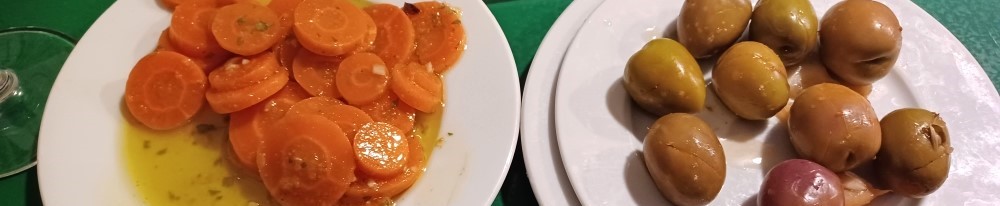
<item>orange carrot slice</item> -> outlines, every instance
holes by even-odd
[[[219,53],[222,49],[216,41],[211,32],[211,25],[217,11],[213,6],[191,3],[193,4],[183,4],[176,7],[173,14],[169,28],[169,38],[175,48],[181,53],[191,57],[206,57],[213,53]]]
[[[426,67],[415,63],[407,63],[409,64],[399,66],[391,70],[391,87],[393,92],[398,95],[401,100],[419,110],[423,112],[430,113],[434,112],[439,108],[443,107],[442,103],[443,95],[443,83],[441,77],[434,73],[428,64]]]
[[[361,105],[370,103],[386,91],[388,84],[388,69],[385,64],[377,55],[370,53],[361,53],[350,56],[342,61],[336,73],[336,86],[341,95],[352,105]]]
[[[294,12],[298,4],[302,2],[302,0],[271,0],[267,6],[279,16],[280,20],[280,28],[283,35],[287,37],[290,34],[294,24]]]
[[[247,56],[253,55],[264,51],[270,48],[281,39],[283,35],[278,27],[279,22],[279,18],[276,14],[266,7],[255,3],[235,3],[218,9],[211,27],[211,30],[221,47],[231,52],[242,55]]]
[[[326,97],[312,97],[293,105],[289,111],[289,114],[317,114],[325,117],[336,123],[347,135],[349,139],[352,139],[362,125],[369,123],[374,121],[365,112],[353,106],[345,105],[337,99]]]
[[[352,200],[362,200],[380,197],[393,197],[403,192],[415,183],[418,178],[422,175],[426,162],[423,149],[418,137],[411,135],[406,136],[410,144],[407,144],[409,150],[408,158],[402,173],[387,179],[381,179],[363,175],[358,177],[358,180],[352,183],[346,193],[343,199]]]
[[[382,122],[372,122],[363,125],[358,131],[353,139],[353,143],[356,160],[361,171],[374,178],[390,178],[401,174],[404,170],[405,164],[409,156],[408,139],[403,132],[390,124]]]
[[[126,83],[125,94],[125,103],[133,117],[143,124],[152,129],[161,130],[176,128],[186,123],[201,109],[206,86],[206,77],[199,67],[190,59],[178,53],[169,51],[160,51],[151,53],[139,60],[130,73]]]
[[[403,10],[407,13],[411,20],[415,31],[415,58],[422,64],[431,63],[436,73],[442,73],[448,70],[458,60],[465,48],[465,32],[458,12],[452,8],[440,2],[434,1],[425,1],[413,4],[405,4]]]
[[[267,52],[251,57],[236,57],[231,59],[218,69],[211,72],[208,77],[212,88],[216,90],[222,90],[227,91],[232,90],[236,90],[252,86],[267,78],[280,72],[276,57],[272,52]]]
[[[361,10],[345,0],[304,0],[296,6],[294,13],[294,33],[304,47],[317,54],[328,56],[333,56],[345,54],[356,49],[366,37],[370,28],[375,27],[372,19]]]
[[[198,57],[190,58],[203,70],[207,73],[213,70],[219,66],[223,63],[233,55],[227,51],[223,50],[217,50],[207,56],[203,57]],[[170,51],[179,52],[169,39],[169,28],[163,31],[158,41],[156,49],[153,51]]]
[[[274,199],[282,205],[336,205],[348,188],[350,183],[356,181],[355,171],[356,167],[351,144],[341,129],[333,122],[321,116],[315,115],[288,115],[276,124],[274,133],[266,139],[261,146],[258,158],[259,173],[264,184]]]
[[[377,54],[386,64],[388,68],[393,68],[399,63],[409,59],[414,49],[414,29],[408,16],[399,8],[390,4],[375,4],[364,9],[367,14],[371,16],[378,30],[374,44],[373,53]]]
[[[209,75],[209,80],[211,84],[211,88],[206,92],[205,96],[213,110],[218,113],[224,114],[242,110],[260,102],[277,92],[288,82],[288,71],[283,67],[278,66],[277,60],[273,53],[268,52],[254,57],[248,60],[239,60],[239,62],[233,62],[213,71]]]
[[[164,6],[170,9],[175,9],[177,5],[186,4],[196,4],[213,7],[218,3],[214,0],[160,0],[159,2]]]
[[[285,116],[291,106],[310,96],[296,82],[290,82],[278,92],[265,100],[249,108],[235,112],[230,115],[229,134],[229,140],[237,160],[243,166],[257,173],[256,159],[258,150],[267,133],[274,125],[278,120]]]
[[[336,98],[342,97],[336,86],[336,73],[342,60],[340,57],[330,57],[318,55],[303,49],[298,51],[293,62],[293,69],[294,79],[303,86],[306,91],[316,96],[324,96]]]
[[[357,106],[367,113],[374,121],[390,123],[391,124],[405,133],[409,134],[412,132],[415,121],[416,110],[412,107],[401,101],[399,99],[393,92],[387,92],[369,104]]]
[[[273,47],[273,51],[278,57],[280,65],[290,70],[294,69],[293,68],[293,61],[301,47],[297,40],[292,36],[281,41]]]

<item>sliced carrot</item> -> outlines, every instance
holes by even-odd
[[[268,52],[257,56],[249,60],[239,62],[239,64],[229,64],[213,71],[209,75],[209,79],[212,87],[204,94],[213,110],[218,113],[224,114],[242,110],[260,102],[277,92],[288,82],[288,71],[283,67],[278,66],[277,60],[272,53]],[[267,72],[257,72],[259,66],[261,70]]]
[[[203,57],[189,57],[203,70],[207,73],[213,70],[223,63],[233,55],[227,51],[223,50],[217,50],[207,56]],[[163,31],[158,41],[156,49],[153,51],[172,51],[179,52],[169,39],[169,28]]]
[[[297,40],[293,36],[289,36],[291,37],[286,38],[275,45],[272,51],[278,56],[279,64],[284,67],[292,71],[294,59],[301,47]]]
[[[280,25],[284,36],[291,36],[291,30],[294,24],[294,13],[295,9],[302,0],[271,0],[267,6],[279,16],[280,20]]]
[[[458,60],[465,48],[466,35],[458,12],[452,8],[438,1],[426,1],[413,4],[405,4],[403,9],[408,15],[412,22],[415,32],[415,58],[422,64],[431,63],[436,73],[442,73],[448,70]]]
[[[252,86],[258,84],[259,82],[279,73],[281,68],[278,64],[277,57],[271,52],[267,52],[251,57],[233,57],[218,69],[211,72],[208,77],[212,89],[225,91],[236,90]]]
[[[382,122],[373,122],[362,125],[353,139],[353,143],[356,160],[361,171],[373,178],[390,178],[401,174],[404,170],[405,164],[409,158],[408,138],[398,129],[390,124]]]
[[[389,78],[388,69],[385,64],[377,55],[370,53],[361,53],[352,55],[341,62],[337,71],[335,84],[340,93],[347,101],[350,105],[361,105],[370,103],[387,90]]]
[[[335,205],[341,199],[348,188],[350,183],[356,181],[355,171],[356,167],[351,144],[341,129],[333,122],[321,116],[315,115],[287,115],[274,126],[275,130],[262,144],[258,155],[258,166],[261,179],[273,198],[282,205]]]
[[[294,79],[303,86],[306,91],[316,96],[324,96],[336,98],[342,97],[336,86],[336,73],[342,60],[340,57],[330,57],[318,55],[304,49],[298,51],[293,62],[293,69]]]
[[[352,139],[362,125],[373,122],[372,118],[363,111],[353,106],[345,105],[338,100],[333,98],[320,96],[306,99],[292,106],[289,112],[290,115],[307,114],[317,114],[325,117],[336,123],[347,135],[349,139]]]
[[[252,3],[257,4],[264,5],[264,1],[268,1],[266,0],[217,0],[216,2],[218,6],[224,6],[233,4],[238,3]]]
[[[411,135],[406,136],[411,144],[407,144],[409,151],[408,158],[402,173],[387,179],[382,179],[364,175],[359,175],[358,180],[352,183],[344,196],[345,200],[362,200],[380,197],[393,197],[403,192],[415,183],[418,178],[422,175],[426,162],[423,149],[418,137]]]
[[[393,92],[398,95],[401,100],[419,110],[423,112],[430,113],[434,112],[439,108],[443,107],[442,103],[443,95],[443,83],[441,77],[433,72],[429,65],[423,66],[412,62],[405,65],[401,65],[391,70],[391,87]]]
[[[405,133],[411,134],[414,126],[416,110],[412,107],[401,101],[399,99],[393,92],[387,92],[369,104],[357,106],[367,113],[374,121],[390,123],[391,124]]]
[[[257,172],[256,158],[258,149],[268,132],[278,120],[285,116],[291,106],[304,99],[308,98],[310,95],[306,92],[295,82],[289,82],[280,91],[261,102],[249,108],[235,112],[230,115],[229,134],[229,139],[237,161],[243,166]]]
[[[355,49],[346,55],[352,55],[367,52],[371,52],[374,48],[374,43],[377,37],[378,28],[374,25],[374,20],[372,26],[368,27],[365,32],[364,37]]]
[[[202,98],[206,88],[206,77],[199,67],[190,59],[178,53],[170,51],[160,51],[151,53],[138,61],[130,73],[126,83],[125,94],[125,102],[131,114],[140,122],[152,129],[161,130],[176,128],[188,122],[201,108],[204,102]]]
[[[303,0],[295,9],[293,16],[295,34],[304,48],[321,55],[330,56],[342,55],[354,50],[362,43],[369,31],[374,25],[372,19],[361,10],[345,0]]]
[[[253,55],[264,51],[270,48],[284,37],[278,27],[279,21],[279,16],[266,7],[255,3],[237,3],[221,7],[217,12],[213,21],[211,28],[212,33],[222,48],[234,53],[246,56]]]
[[[367,14],[371,16],[378,30],[374,44],[373,53],[377,54],[386,64],[388,68],[393,68],[399,63],[408,60],[413,52],[414,48],[415,35],[413,26],[409,18],[399,7],[389,4],[375,4],[364,9]]]
[[[192,4],[182,4],[176,7],[173,14],[169,28],[169,38],[175,48],[181,53],[193,58],[200,57],[205,57],[223,50],[211,33],[211,25],[217,11],[213,6],[209,6],[190,3]]]

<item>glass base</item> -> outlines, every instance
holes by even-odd
[[[42,115],[50,89],[63,64],[75,45],[70,39],[59,33],[35,28],[19,28],[0,31],[0,69],[12,69],[19,79],[19,89],[13,92],[11,96],[0,103],[0,178],[15,174],[30,168],[36,164],[37,141]]]

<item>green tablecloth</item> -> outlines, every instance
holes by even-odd
[[[942,23],[969,49],[986,71],[996,88],[1000,88],[1000,59],[994,58],[1000,56],[1000,13],[1000,5],[992,0],[967,0],[951,1],[929,0],[913,0]],[[0,0],[0,29],[34,27],[52,30],[64,34],[74,42],[78,40],[102,12],[112,4],[114,0],[35,0],[31,1],[15,0]],[[485,0],[489,8],[496,17],[507,37],[513,52],[522,85],[536,50],[548,29],[558,16],[572,0]],[[41,205],[35,168],[17,175],[0,179],[0,199],[3,205]],[[519,147],[508,175],[494,205],[532,205],[537,204],[528,181]]]

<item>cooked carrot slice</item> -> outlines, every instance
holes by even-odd
[[[386,64],[388,68],[393,68],[399,63],[409,59],[414,50],[414,29],[409,18],[400,8],[390,4],[375,4],[364,9],[367,14],[371,16],[378,30],[374,44],[373,53],[377,54]]]
[[[257,84],[261,81],[266,79],[281,72],[276,55],[271,52],[267,52],[251,57],[236,57],[231,59],[218,69],[211,72],[208,77],[212,89],[225,91],[232,90],[236,90],[252,86]]]
[[[374,23],[369,16],[346,0],[304,0],[296,6],[294,13],[294,33],[304,47],[317,54],[328,56],[333,56],[345,54],[354,50],[363,42],[370,29],[374,27]]]
[[[284,67],[292,71],[293,65],[293,61],[301,47],[297,40],[292,36],[291,36],[277,43],[273,49],[273,52],[278,56],[279,64]]]
[[[217,50],[207,56],[203,57],[189,57],[203,70],[207,73],[216,68],[223,63],[233,55],[227,51],[223,50]],[[158,41],[156,49],[153,51],[170,51],[179,52],[169,39],[169,28],[163,31]]]
[[[465,48],[465,32],[458,12],[452,8],[440,2],[434,1],[425,1],[413,4],[405,4],[403,10],[407,13],[411,20],[415,31],[415,58],[422,64],[431,63],[436,73],[442,73],[448,70],[458,60]]]
[[[268,1],[266,0],[218,0],[216,1],[218,6],[224,6],[233,4],[238,3],[251,3],[263,5],[264,1]]]
[[[229,134],[229,140],[237,160],[243,166],[255,172],[257,171],[256,158],[258,149],[268,132],[278,120],[285,116],[291,106],[310,96],[296,82],[289,82],[280,91],[261,102],[249,108],[235,112],[230,115]]]
[[[387,179],[382,179],[364,175],[358,176],[358,180],[352,183],[344,196],[345,200],[362,200],[380,197],[393,197],[403,192],[415,183],[418,178],[422,175],[426,162],[423,149],[418,137],[411,135],[406,136],[410,143],[407,145],[409,149],[409,155],[402,173]]]
[[[373,122],[372,118],[363,111],[353,106],[345,105],[338,100],[333,98],[320,96],[306,99],[292,106],[289,112],[290,115],[305,114],[317,114],[325,117],[336,123],[347,135],[349,139],[352,139],[362,125]]]
[[[217,11],[213,6],[208,6],[200,4],[183,4],[176,7],[173,14],[169,28],[169,38],[175,48],[181,53],[189,57],[206,57],[213,53],[219,53],[222,49],[216,41],[211,32],[211,25]]]
[[[215,38],[222,48],[234,53],[246,56],[253,55],[264,51],[270,48],[281,39],[283,35],[278,27],[279,21],[279,17],[272,11],[266,7],[255,3],[237,3],[222,7],[218,10],[211,27]]]
[[[206,77],[199,67],[190,59],[178,53],[170,51],[161,51],[152,53],[139,60],[130,73],[126,83],[125,94],[125,102],[131,114],[140,122],[150,128],[158,130],[164,130],[178,127],[188,122],[201,108],[204,102],[202,98],[206,88]]]
[[[294,13],[295,9],[302,0],[271,0],[267,6],[279,16],[280,20],[280,29],[282,29],[282,34],[287,37],[291,34],[294,23]]]
[[[304,49],[298,51],[293,62],[293,69],[294,79],[303,86],[304,89],[315,96],[324,96],[336,98],[342,97],[336,86],[336,73],[342,60],[340,57],[330,57],[318,55]]]
[[[370,53],[361,53],[350,56],[342,61],[336,73],[336,86],[341,95],[352,105],[361,105],[370,103],[386,91],[388,84],[388,69],[385,64],[377,55]]]
[[[443,107],[442,103],[443,95],[443,83],[441,77],[434,73],[429,65],[424,66],[414,63],[407,63],[409,64],[397,66],[391,70],[391,87],[393,92],[398,95],[401,100],[419,110],[428,113],[434,112],[439,108]]]
[[[258,165],[261,179],[273,198],[282,205],[335,205],[342,197],[348,188],[350,183],[356,181],[355,170],[356,166],[351,145],[348,139],[340,128],[333,122],[321,116],[315,115],[287,115],[275,125],[275,131],[262,144],[258,155]]]
[[[404,170],[405,164],[409,156],[408,139],[403,132],[390,124],[382,122],[372,122],[363,125],[358,131],[353,139],[353,143],[356,160],[361,171],[373,178],[390,178],[401,174]]]
[[[393,92],[387,92],[369,104],[357,106],[367,113],[374,121],[390,123],[391,124],[405,133],[410,134],[412,132],[415,121],[416,110],[412,107],[401,101],[399,99]]]
[[[260,102],[277,92],[288,82],[288,71],[283,67],[278,66],[277,60],[273,54],[269,52],[254,57],[248,61],[240,60],[240,62],[226,65],[219,69],[212,71],[209,75],[209,79],[212,87],[206,92],[205,96],[213,110],[218,113],[224,114],[242,110]]]

